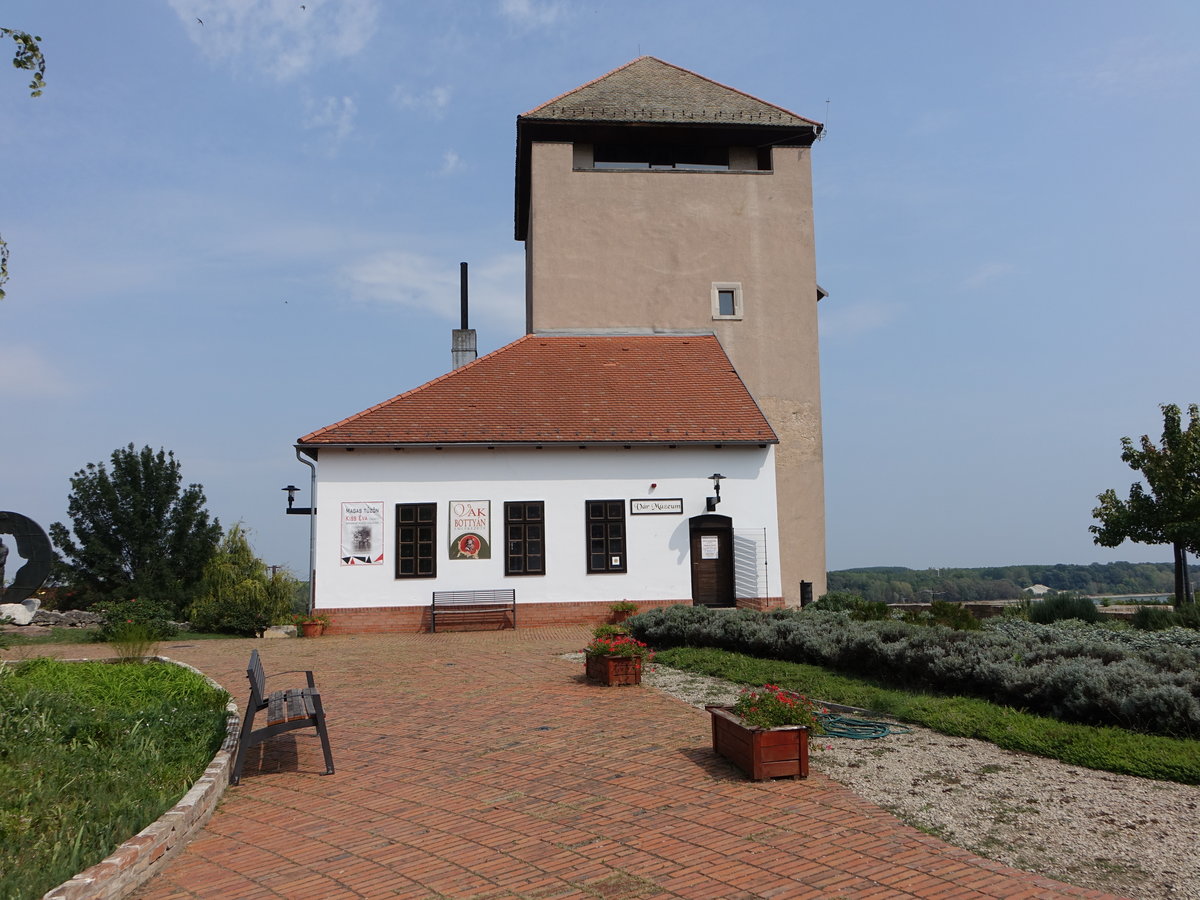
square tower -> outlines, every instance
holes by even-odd
[[[781,577],[785,603],[798,605],[802,582],[812,582],[814,597],[825,591],[825,532],[817,316],[810,154],[821,124],[652,57],[642,57],[517,118],[516,238],[526,245],[526,317],[528,333],[631,334],[713,333],[780,439],[775,456]]]

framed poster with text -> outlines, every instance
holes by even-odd
[[[449,501],[449,556],[450,560],[490,559],[490,501]]]
[[[362,502],[345,502],[341,504],[340,541],[340,557],[342,565],[381,565],[384,559],[383,538],[383,501],[366,501]]]

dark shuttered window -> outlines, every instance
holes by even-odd
[[[436,578],[436,543],[437,507],[435,503],[396,504],[396,578]]]
[[[594,573],[626,572],[626,537],[624,500],[590,500],[585,502],[587,538],[587,572]]]
[[[545,575],[545,517],[543,501],[522,501],[518,502],[505,502],[504,507],[506,548],[505,553],[505,574],[510,575]]]

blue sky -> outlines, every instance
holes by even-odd
[[[1167,547],[1096,548],[1087,529],[1097,493],[1112,486],[1124,494],[1136,476],[1119,459],[1121,436],[1161,433],[1160,402],[1199,402],[1196,287],[1199,282],[1200,6],[1192,2],[778,2],[506,0],[430,3],[369,0],[129,0],[119,3],[0,1],[0,24],[41,34],[48,65],[45,96],[29,99],[25,73],[0,67],[0,231],[12,250],[7,299],[0,304],[0,506],[41,522],[65,521],[70,474],[129,443],[173,450],[225,526],[241,520],[265,561],[306,570],[307,522],[283,515],[285,483],[308,484],[292,448],[296,438],[444,373],[457,314],[459,260],[472,265],[472,321],[484,353],[521,335],[524,256],[512,233],[515,116],[646,53],[829,124],[814,154],[818,278],[831,295],[821,305],[829,566],[958,566],[1171,559]]]

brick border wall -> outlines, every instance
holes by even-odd
[[[191,840],[209,819],[229,782],[230,772],[240,730],[240,719],[237,702],[231,699],[227,706],[226,734],[224,742],[202,775],[176,804],[153,823],[122,844],[109,856],[43,895],[43,900],[118,900],[130,894],[163,868],[170,859]],[[195,672],[220,690],[224,688],[192,666],[159,655],[155,660],[180,666]]]
[[[337,609],[316,609],[314,613],[327,615],[331,620],[325,634],[408,633],[421,633],[430,631],[429,606],[398,606],[394,607],[368,607]],[[537,627],[557,625],[597,625],[610,621],[609,603],[600,600],[550,603],[517,603],[517,627]],[[782,608],[785,604],[783,597],[739,598],[736,607],[760,610]],[[439,626],[439,632],[457,630],[507,627],[494,614],[476,623]],[[670,600],[638,602],[638,612],[644,612],[652,608],[676,605],[693,605],[690,598]]]

